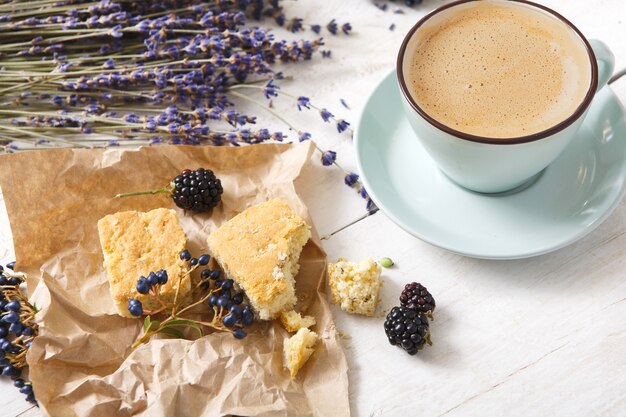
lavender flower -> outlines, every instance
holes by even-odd
[[[346,109],[350,109],[350,108],[347,103],[343,98],[340,98],[340,102]]]
[[[298,138],[299,142],[303,142],[311,139],[311,134],[307,132],[299,132],[299,136]]]
[[[386,11],[388,7],[389,6],[385,3],[375,2],[374,5],[379,9],[382,11]]]
[[[359,175],[353,172],[350,172],[345,176],[344,180],[345,184],[351,187],[357,183],[359,179]]]
[[[342,119],[337,121],[337,130],[340,134],[341,133],[348,129],[350,123],[346,122],[346,121]]]
[[[372,215],[376,213],[379,209],[378,208],[372,200],[368,198],[366,204],[366,209],[368,213],[368,215]]]
[[[297,99],[297,107],[299,111],[301,111],[303,107],[309,109],[310,109],[310,99],[304,96],[299,96]]]
[[[335,20],[336,19],[332,19],[326,26],[327,29],[331,34],[336,35],[338,31],[338,26]]]
[[[273,78],[268,81],[263,91],[266,98],[270,100],[270,97],[275,97],[278,95],[277,90],[280,88],[274,84],[274,80]]]
[[[329,122],[333,117],[334,119],[334,115],[327,110],[325,109],[321,109],[320,111],[320,115],[324,122]]]
[[[292,18],[287,23],[286,27],[290,32],[295,33],[303,29],[303,27],[302,23],[303,19],[299,18]]]
[[[323,165],[325,166],[329,166],[333,164],[335,162],[336,158],[336,152],[329,150],[322,152],[321,160]]]
[[[352,30],[352,25],[351,27],[350,23],[344,23],[341,27],[342,32],[346,35],[349,35]]]

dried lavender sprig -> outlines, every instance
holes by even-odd
[[[340,165],[336,160],[337,152],[330,150],[324,150],[314,141],[312,141],[316,149],[321,156],[320,158],[323,165],[328,166],[333,165],[340,169],[344,174],[344,181],[347,186],[354,188],[357,192],[366,202],[366,209],[369,215],[376,213],[378,208],[368,195],[359,177],[356,173],[347,170]],[[262,108],[271,114],[286,125],[292,131],[297,132],[302,141],[311,139],[311,135],[307,132],[303,132],[296,127],[282,116],[270,108],[264,105],[260,102],[242,94],[233,92],[233,94]]]
[[[241,83],[255,68],[244,62],[241,66],[231,60],[226,67],[227,77],[197,80],[196,84],[189,84],[195,78],[193,65],[205,65],[197,60],[188,69],[186,63],[179,67],[171,65],[172,55],[179,49],[176,56],[197,54],[196,45],[201,42],[203,33],[194,29],[199,19],[191,19],[207,11],[207,7],[197,8],[192,6],[194,2],[178,1],[177,5],[189,5],[189,9],[182,8],[185,16],[169,17],[172,10],[181,11],[168,2],[124,3],[99,2],[90,5],[84,2],[41,2],[38,7],[22,14],[19,22],[10,22],[12,33],[2,33],[6,50],[29,46],[28,51],[16,51],[24,56],[17,58],[8,67],[25,70],[31,62],[34,68],[60,69],[61,74],[22,74],[42,77],[37,82],[14,80],[16,74],[5,68],[4,75],[0,77],[0,88],[11,92],[12,80],[16,92],[23,89],[26,83],[31,91],[51,97],[52,102],[62,108],[89,105],[110,105],[116,100],[135,101],[147,104],[159,104],[169,100],[186,103],[192,111],[199,105],[212,105],[230,124],[239,125],[252,121],[226,109],[232,105],[222,89],[233,83]],[[32,126],[4,125],[10,128],[3,138],[14,138],[36,143],[43,147],[55,142],[48,136],[42,137],[44,129],[53,127],[59,132],[79,132],[88,134],[110,132],[117,134],[122,139],[130,139],[180,142],[200,142],[208,138],[224,143],[253,143],[266,140],[281,140],[283,135],[271,134],[263,129],[256,132],[243,129],[227,132],[220,132],[205,125],[169,121],[167,125],[145,121],[145,126],[119,126],[117,121],[70,120],[66,118],[41,119],[33,113],[29,119]],[[238,30],[245,23],[237,15],[212,13],[202,24],[209,27],[213,34],[215,27],[223,31],[225,25],[232,30],[218,46],[224,53],[209,53],[209,57],[232,57],[233,52],[263,51],[263,60],[269,64],[277,60],[289,62],[309,58],[317,43],[276,41],[262,32]],[[166,58],[163,63],[171,75],[182,72],[179,83],[166,83],[157,87],[159,92],[151,94],[152,84],[137,71],[147,71],[145,60],[149,60],[153,66],[148,69],[160,68],[158,58]],[[278,2],[238,1],[220,1],[217,7],[209,7],[209,11],[243,9],[247,12],[263,3],[261,12],[266,13],[278,9]],[[102,35],[106,40],[100,49],[104,59],[82,56],[81,50],[93,51],[102,41]],[[5,95],[5,106],[13,100],[23,106],[33,103],[26,97]],[[70,11],[65,5],[81,3],[87,6],[72,11],[67,18],[53,15],[61,11]],[[138,47],[133,42],[140,40],[147,35],[150,57],[142,54],[143,43]],[[115,146],[120,142],[89,138],[87,142]],[[93,73],[95,79],[83,78],[94,64],[103,66]],[[40,56],[52,55],[49,62],[38,66]],[[218,87],[212,93],[201,89],[200,84]],[[225,68],[221,65],[215,65],[203,74]],[[133,16],[114,15],[124,8]],[[111,74],[112,85],[101,77],[106,74]],[[52,89],[64,89],[74,91],[55,94]],[[301,131],[298,138],[305,140],[311,136]],[[36,19],[24,18],[28,13],[39,14]],[[127,27],[117,27],[117,23],[123,19]],[[259,66],[257,72],[264,73],[267,67]],[[33,39],[35,27],[41,33]],[[224,16],[233,21],[224,24]],[[66,32],[58,31],[62,24]],[[105,83],[89,85],[91,81]],[[0,32],[6,26],[0,23]],[[98,36],[98,42],[89,41]],[[150,25],[155,32],[149,34]],[[193,35],[186,39],[182,34]],[[127,90],[131,84],[134,91]]]
[[[351,135],[353,134],[353,130],[349,127],[349,123],[343,119],[338,119],[326,109],[320,108],[309,101],[311,100],[304,96],[296,96],[286,92],[273,85],[271,79],[270,82],[264,87],[248,84],[238,84],[228,87],[229,91],[244,88],[262,90],[267,98],[278,95],[282,95],[294,99],[299,111],[303,108],[312,108],[319,112],[322,119],[326,122],[332,121],[336,126],[339,133],[346,131]]]

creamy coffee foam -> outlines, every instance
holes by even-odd
[[[415,101],[429,115],[441,123],[458,131],[489,138],[508,138],[525,136],[543,131],[560,123],[572,115],[583,101],[591,83],[590,59],[583,42],[565,23],[533,7],[499,1],[482,0],[455,7],[437,14],[417,31],[407,49],[408,71],[404,70],[408,87]]]

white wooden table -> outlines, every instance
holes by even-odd
[[[388,344],[382,325],[384,319],[349,316],[333,306],[337,327],[347,335],[346,350],[350,371],[350,398],[353,416],[626,416],[626,200],[599,228],[579,242],[549,255],[518,261],[484,261],[457,256],[417,240],[391,222],[382,212],[366,218],[363,200],[344,184],[340,169],[309,166],[299,181],[331,262],[341,256],[351,259],[390,256],[397,265],[384,271],[381,311],[395,306],[403,284],[417,280],[429,288],[437,301],[436,320],[431,324],[434,346],[412,357]],[[302,66],[284,68],[297,78],[282,85],[285,90],[309,96],[312,101],[355,123],[366,97],[376,83],[394,67],[397,49],[404,35],[417,19],[446,0],[425,0],[422,6],[411,9],[390,3],[388,12],[379,11],[370,0],[338,0],[322,2],[292,2],[287,8],[309,22],[349,21],[356,30],[352,36],[326,36],[327,47],[332,50],[332,59],[318,59]],[[539,0],[572,20],[589,37],[604,40],[615,52],[618,70],[626,67],[626,3],[622,0]],[[333,126],[323,124],[314,112],[297,113],[290,102],[276,100],[277,109],[312,134],[321,147],[337,150],[339,162],[348,169],[356,168],[350,137],[335,134]],[[40,416],[9,381],[1,379],[0,416]],[[0,205],[0,264],[12,259],[12,241],[4,207]],[[611,86],[626,104],[626,76]],[[340,99],[347,101],[350,110],[341,106]],[[392,13],[398,7],[406,13]]]

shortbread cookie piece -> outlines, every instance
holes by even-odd
[[[313,316],[303,316],[299,313],[293,310],[286,312],[282,312],[280,316],[280,320],[284,328],[289,332],[296,332],[302,328],[308,328],[313,326],[317,323]]]
[[[328,266],[329,282],[331,301],[336,304],[340,305],[341,309],[352,314],[360,314],[368,316],[372,316],[377,305],[379,292],[383,282],[380,278],[381,268],[377,263],[368,258],[358,263],[350,262],[342,258],[335,263],[330,263]]]
[[[303,247],[311,236],[310,229],[303,219],[296,215],[284,200],[274,199],[248,208],[225,223],[208,237],[209,251],[225,271],[226,275],[236,281],[245,292],[260,319],[267,320],[276,318],[281,312],[291,310],[296,303],[295,288],[295,277],[299,268],[298,261]]]
[[[289,338],[285,339],[283,348],[285,365],[289,370],[292,378],[296,376],[298,372],[306,363],[314,351],[315,344],[317,343],[318,335],[314,332],[306,328],[301,328],[298,332]]]
[[[150,294],[141,294],[137,292],[136,286],[138,278],[164,268],[168,274],[168,282],[160,287],[160,298],[171,309],[180,277],[188,271],[179,255],[185,247],[187,239],[174,210],[160,208],[147,212],[127,211],[108,215],[98,221],[99,236],[104,256],[104,266],[108,275],[111,295],[119,314],[126,317],[132,317],[127,308],[129,298],[135,298],[142,302],[145,311],[155,310],[161,306]],[[182,278],[179,298],[183,303],[189,299],[191,290],[189,276]]]

